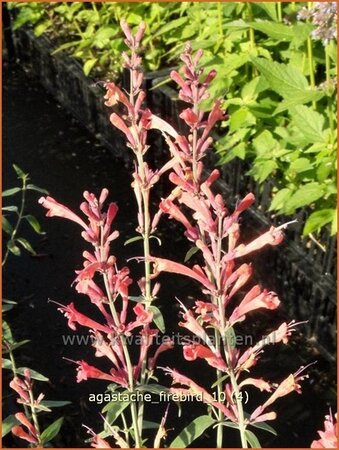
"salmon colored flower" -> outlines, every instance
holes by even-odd
[[[209,365],[220,370],[225,372],[227,371],[227,367],[225,363],[220,354],[211,350],[211,349],[200,344],[193,344],[189,345],[185,345],[183,348],[183,353],[186,360],[192,361],[198,358],[205,359]]]
[[[88,227],[85,222],[68,208],[65,206],[59,203],[52,197],[48,196],[49,197],[42,197],[39,199],[39,203],[48,210],[46,217],[50,217],[54,216],[68,219],[79,224],[87,231]]]
[[[189,393],[193,395],[201,396],[203,402],[213,406],[222,411],[226,418],[232,421],[236,421],[234,413],[223,404],[214,400],[213,396],[210,394],[203,388],[197,384],[191,379],[181,374],[177,371],[169,368],[165,368],[164,371],[172,377],[173,383],[177,383],[189,387],[184,393]],[[176,388],[172,388],[171,391],[175,393]]]
[[[335,414],[335,419],[331,413],[325,416],[324,427],[324,431],[320,430],[318,432],[320,439],[318,440],[314,440],[311,444],[311,448],[338,448],[337,435],[337,414]]]
[[[157,276],[161,272],[167,272],[179,274],[184,275],[193,279],[197,281],[209,290],[214,290],[214,286],[209,280],[201,268],[197,265],[193,266],[193,270],[181,264],[170,260],[159,258],[151,258],[154,263],[154,272],[153,276]]]
[[[244,320],[247,313],[258,309],[263,308],[272,310],[278,308],[280,301],[277,296],[274,292],[268,292],[265,290],[261,291],[260,287],[257,285],[252,288],[244,298],[238,307],[235,308],[229,319],[230,324],[234,324]]]
[[[102,325],[90,318],[76,310],[73,302],[66,306],[58,304],[61,306],[58,310],[63,313],[68,320],[68,325],[72,330],[76,330],[76,323],[91,329],[101,331],[107,333],[107,334],[112,332],[111,328],[105,325]]]
[[[11,431],[13,435],[14,435],[28,442],[36,445],[37,443],[38,445],[38,439],[30,434],[24,431],[24,430],[21,426],[15,425],[17,426],[12,427]]]
[[[77,369],[77,382],[79,383],[84,380],[91,378],[99,379],[108,381],[116,383],[126,388],[128,387],[128,383],[127,376],[126,372],[121,370],[117,371],[111,368],[110,374],[105,373],[95,367],[90,365],[86,361],[80,360],[82,361],[77,361],[78,366]]]

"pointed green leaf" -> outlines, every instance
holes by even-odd
[[[316,182],[312,182],[301,186],[299,188],[291,197],[284,208],[284,213],[285,211],[287,215],[293,213],[296,209],[304,206],[309,205],[309,206],[323,196],[324,192],[323,186]]]
[[[41,230],[41,227],[39,221],[32,215],[25,215],[27,216],[23,216],[23,217],[30,225],[35,232],[39,234],[47,234]]]
[[[28,176],[28,174],[26,174],[15,164],[13,164],[13,167],[18,177],[18,178],[23,179],[27,178]]]
[[[3,321],[2,324],[2,329],[3,339],[7,341],[9,344],[14,343],[13,337],[11,329],[9,325],[6,321]]]
[[[214,419],[207,415],[203,415],[198,417],[192,421],[189,425],[182,430],[178,436],[174,439],[170,445],[170,448],[185,448],[189,445],[196,439],[200,436],[211,426],[215,423]]]
[[[58,434],[63,422],[63,416],[55,421],[42,432],[41,437],[42,442],[45,444],[49,442]]]
[[[294,66],[280,63],[262,58],[250,58],[255,66],[266,79],[272,89],[288,100],[295,96],[299,96],[310,90],[306,77]]]
[[[336,213],[336,209],[321,209],[321,210],[313,212],[308,218],[306,222],[303,230],[303,234],[304,236],[316,231],[320,229],[324,226],[332,222],[333,218]]]
[[[70,404],[73,402],[67,401],[54,401],[44,400],[39,404],[41,404],[47,408],[62,407]]]
[[[294,107],[290,110],[292,115],[293,123],[301,132],[305,138],[309,140],[309,142],[313,144],[316,142],[325,142],[325,136],[323,131],[324,123],[324,116],[308,107],[303,105],[299,105]]]
[[[14,212],[18,213],[18,207],[13,205],[14,206],[8,206],[2,207],[2,211],[9,212]]]
[[[288,188],[283,188],[275,194],[269,208],[269,211],[279,210],[283,208],[288,201],[292,194],[292,191]]]
[[[31,190],[39,192],[45,194],[49,194],[49,192],[45,189],[39,187],[33,184],[28,184],[27,187],[28,190]]]
[[[161,332],[164,333],[165,333],[166,329],[164,321],[163,315],[159,309],[158,307],[152,305],[148,308],[153,312],[153,320],[156,325]]]
[[[7,242],[7,247],[10,252],[17,256],[20,256],[21,254],[20,248],[17,246],[13,240],[11,240]]]
[[[125,246],[133,242],[140,240],[144,239],[143,238],[142,236],[137,236],[133,237],[125,241],[124,246]]]
[[[8,189],[2,192],[2,197],[6,197],[14,195],[22,190],[20,189],[22,188],[16,187],[14,188]]]
[[[31,375],[32,378],[39,381],[49,382],[49,379],[43,375],[36,371],[32,369],[30,369]],[[25,367],[20,367],[22,368],[17,368],[17,373],[21,375],[24,375]]]
[[[92,69],[95,65],[97,62],[97,58],[93,58],[86,61],[83,66],[83,70],[85,75],[88,76]]]
[[[185,257],[184,261],[185,263],[191,259],[191,257],[199,251],[199,248],[195,246],[191,248],[190,248],[186,254]]]
[[[28,241],[27,239],[23,238],[17,238],[16,241],[17,242],[21,244],[23,248],[27,250],[27,251],[33,255],[36,255],[36,253],[34,249],[33,249],[31,245]]]
[[[11,352],[12,351],[13,351],[22,346],[23,345],[24,345],[30,342],[30,340],[22,340],[24,341],[16,342],[10,345]],[[3,352],[4,353],[8,353],[5,349]]]
[[[15,417],[14,415],[8,415],[2,422],[2,438],[8,434],[14,426],[18,425],[19,423],[19,422]]]
[[[259,441],[255,435],[254,433],[247,429],[246,431],[245,429],[245,435],[247,440],[251,447],[252,448],[261,448],[261,445]]]
[[[276,436],[277,436],[277,433],[274,428],[269,425],[265,422],[260,422],[256,423],[253,423],[250,425],[256,428],[264,430]]]
[[[2,228],[4,232],[10,235],[12,235],[13,231],[14,231],[12,226],[10,222],[9,222],[5,216],[2,216]]]

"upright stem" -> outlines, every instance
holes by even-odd
[[[314,64],[313,51],[313,47],[311,37],[309,36],[307,40],[307,49],[309,65],[309,68],[310,84],[313,91],[315,88]],[[308,9],[311,10],[313,5],[313,3],[308,1],[307,6],[308,4]],[[312,108],[316,110],[316,102],[312,100]]]
[[[282,22],[282,4],[281,2],[277,2],[277,14],[278,22]]]
[[[17,233],[24,213],[25,204],[26,190],[26,181],[27,181],[26,177],[23,177],[22,180],[23,185],[22,186],[22,191],[21,204],[19,212],[17,221],[13,231],[10,238],[11,242],[15,237]],[[9,249],[7,248],[2,264],[2,266],[4,266],[7,260],[9,253]]]
[[[133,368],[130,357],[129,352],[123,336],[121,340],[123,352],[124,353],[127,370],[129,387],[128,388],[129,392],[134,392],[134,379]],[[106,293],[109,303],[111,313],[116,326],[119,326],[120,322],[114,303],[112,295],[110,291],[108,277],[106,272],[104,272],[103,275],[104,282]],[[131,414],[132,418],[135,442],[137,448],[141,448],[141,440],[138,423],[138,416],[135,402],[131,402]],[[103,227],[101,224],[101,242],[100,251],[103,259],[103,254],[104,250],[103,245]]]
[[[329,46],[327,43],[325,46],[325,56],[326,78],[326,88],[328,96],[327,102],[328,102],[327,108],[328,112],[329,121],[331,137],[331,143],[334,143],[334,135],[335,131],[334,126],[334,121],[333,112],[331,107],[330,92],[330,87],[331,77],[330,73],[331,65],[329,51]]]
[[[32,390],[31,389],[29,390],[30,404],[32,418],[36,432],[37,432],[38,446],[38,447],[42,447],[42,443],[40,434],[40,429],[37,416],[36,411],[34,404],[34,399]]]

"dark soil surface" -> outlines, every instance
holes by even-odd
[[[92,310],[86,298],[77,295],[71,284],[75,276],[74,271],[82,266],[82,251],[88,248],[82,239],[77,225],[57,218],[45,219],[45,212],[37,203],[39,195],[31,191],[27,200],[27,211],[38,218],[47,235],[40,237],[22,225],[20,234],[28,239],[39,254],[35,258],[24,252],[21,257],[10,256],[3,273],[3,296],[18,302],[18,306],[5,315],[17,340],[28,339],[32,341],[15,353],[20,366],[28,366],[42,373],[50,379],[49,383],[35,383],[36,392],[45,392],[48,400],[69,400],[73,404],[52,411],[54,418],[64,415],[65,419],[60,436],[54,440],[54,447],[85,447],[86,432],[83,423],[99,432],[101,419],[98,415],[103,405],[94,405],[88,401],[89,393],[103,393],[107,387],[105,382],[93,380],[77,384],[75,378],[75,365],[63,359],[84,360],[99,365],[90,346],[65,346],[61,337],[72,333],[63,317],[52,303],[48,303],[48,298],[66,304],[73,300],[79,310],[89,314]],[[135,202],[130,190],[131,176],[129,164],[117,160],[64,111],[20,66],[4,63],[3,110],[3,185],[5,189],[19,185],[12,167],[13,162],[30,174],[31,182],[48,190],[54,198],[76,211],[81,202],[84,189],[98,194],[103,186],[110,190],[110,199],[117,202],[120,209],[115,225],[121,234],[120,242],[114,241],[114,251],[122,267],[129,257],[142,254],[138,243],[124,247],[123,242],[135,234]],[[323,418],[330,406],[336,407],[335,370],[302,335],[300,331],[289,343],[266,351],[258,368],[258,376],[279,382],[302,365],[318,360],[309,370],[310,378],[303,383],[303,395],[294,393],[278,402],[274,407],[279,417],[273,424],[279,436],[257,433],[264,447],[308,447],[323,423]],[[165,314],[167,327],[174,332],[178,331],[178,306],[174,298],[176,294],[190,305],[195,296],[194,286],[185,278],[173,276],[161,279],[163,286],[158,303]],[[213,371],[203,363],[188,363],[183,360],[181,349],[163,355],[159,364],[173,366],[207,387],[213,382]],[[161,225],[159,232],[163,244],[160,250],[155,242],[154,251],[170,259],[181,260],[189,248],[173,224]],[[253,315],[252,328],[246,334],[260,334],[289,319],[281,309],[272,321],[270,314]],[[193,417],[184,407],[182,416],[178,419],[176,407],[171,405],[168,428],[174,428],[176,432],[169,432],[169,442]],[[6,370],[4,378],[5,409],[3,417],[16,411],[18,406],[8,390],[9,374]],[[211,430],[194,443],[194,447],[215,447],[215,442]],[[147,420],[159,420],[167,405],[161,405],[148,411]],[[253,410],[265,397],[249,390],[250,397],[248,411]],[[231,429],[227,429],[226,447],[239,445],[237,436]],[[265,285],[285,296],[283,286],[274,286],[273,274]],[[20,447],[23,443],[6,436],[3,446]],[[265,250],[256,258],[258,265],[269,259],[269,251]],[[137,280],[139,268],[135,262],[131,262],[132,273]],[[43,429],[51,422],[51,414],[42,417]],[[206,410],[202,404],[195,404],[196,413],[204,414]],[[19,198],[9,197],[5,205],[12,204]]]

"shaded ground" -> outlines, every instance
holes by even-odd
[[[55,447],[84,447],[85,430],[80,426],[84,423],[98,430],[100,406],[93,407],[88,401],[88,393],[101,393],[105,388],[105,383],[94,381],[75,384],[75,367],[61,358],[93,360],[91,348],[82,346],[65,347],[61,337],[71,333],[66,321],[53,304],[47,302],[48,298],[65,303],[72,301],[84,312],[88,311],[87,300],[76,295],[70,286],[74,278],[74,270],[81,266],[81,253],[86,247],[80,237],[77,226],[57,218],[45,219],[41,208],[37,203],[38,197],[33,192],[28,199],[27,210],[38,218],[47,234],[42,239],[23,227],[21,232],[29,239],[40,256],[33,258],[26,254],[20,257],[10,257],[4,275],[3,297],[17,300],[20,305],[7,315],[17,339],[30,338],[32,342],[16,353],[21,366],[26,364],[51,378],[48,387],[42,384],[36,387],[45,391],[49,400],[71,400],[72,404],[55,413],[66,416],[61,435],[55,442]],[[134,234],[134,201],[130,193],[130,172],[123,162],[115,160],[107,151],[76,123],[31,79],[17,66],[4,66],[4,90],[3,184],[5,189],[18,184],[12,166],[13,162],[30,174],[33,183],[48,190],[52,196],[73,209],[77,209],[82,200],[82,193],[85,189],[97,193],[104,187],[108,187],[111,193],[110,199],[118,202],[120,209],[116,222],[122,236],[114,251],[122,262],[139,252],[137,244],[123,248],[123,242]],[[322,427],[323,417],[328,411],[328,404],[335,405],[334,370],[301,335],[296,334],[290,345],[266,351],[259,369],[268,378],[280,380],[304,363],[318,360],[318,364],[310,369],[310,381],[305,383],[303,396],[294,394],[277,404],[279,417],[274,426],[279,432],[279,438],[262,435],[262,445],[273,447],[307,447],[316,434],[316,430]],[[194,295],[189,282],[179,277],[171,277],[166,283],[166,291],[162,291],[161,303],[168,319],[167,324],[175,333],[178,311],[174,296],[180,287],[181,298]],[[181,351],[163,356],[161,365],[172,365],[174,359],[176,368],[181,369],[187,374],[198,378],[198,382],[207,386],[212,374],[204,365],[183,363]],[[171,223],[159,230],[163,240],[162,253],[179,261],[188,249]],[[253,323],[252,334],[274,326],[269,315],[261,315]],[[169,426],[180,430],[191,417],[186,410],[178,421],[173,407]],[[212,434],[208,433],[193,445],[199,447],[213,447]],[[17,406],[12,399],[7,399],[6,406],[11,413]],[[152,419],[157,419],[162,412],[160,407],[150,413]],[[9,438],[3,443],[14,448],[21,445]],[[277,324],[286,319],[283,311],[277,314],[275,320]],[[283,286],[274,286],[274,281],[268,280],[278,293],[283,293]],[[261,257],[263,262],[269,258],[269,250],[264,250]],[[227,441],[227,446],[238,445],[236,439]],[[195,405],[197,410],[205,411],[201,405]],[[251,400],[258,395],[251,391]],[[6,391],[8,380],[5,376],[4,381]]]

